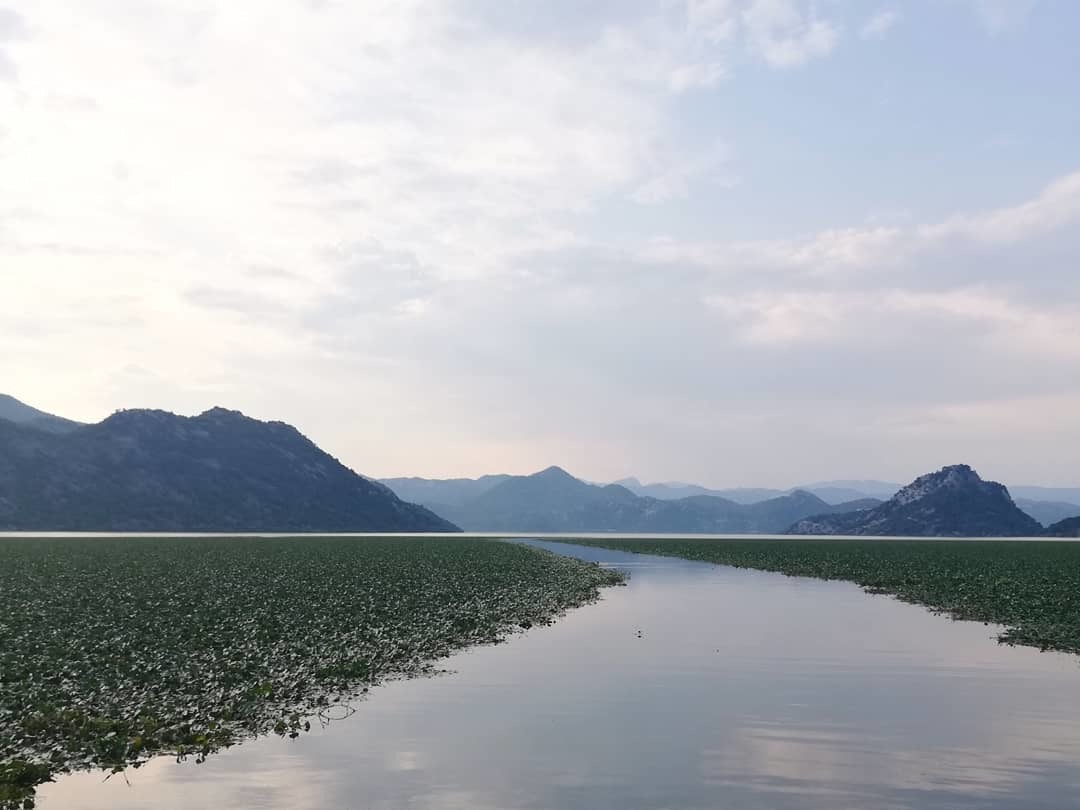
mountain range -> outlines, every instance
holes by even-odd
[[[900,485],[877,481],[829,481],[813,483],[787,489],[765,488],[745,488],[711,489],[699,485],[682,482],[673,482],[642,484],[637,478],[631,477],[618,480],[613,483],[626,487],[636,494],[664,500],[669,500],[698,495],[709,495],[748,505],[790,494],[798,490],[810,492],[828,503],[833,504],[868,498],[887,499],[900,489]]]
[[[83,424],[36,409],[0,394],[0,530],[159,531],[428,531],[589,532],[742,534],[765,533],[1037,536],[1050,523],[1049,535],[1073,536],[1080,528],[1080,506],[1060,499],[1080,490],[1017,487],[1027,495],[1014,501],[1004,486],[982,480],[969,466],[955,465],[920,478],[905,487],[878,481],[828,481],[790,490],[754,489],[715,490],[676,482],[644,485],[632,477],[612,484],[588,483],[555,466],[531,475],[490,475],[475,479],[395,478],[377,482],[354,473],[286,423],[259,421],[220,407],[190,418],[158,410],[123,410],[96,424]]]
[[[168,532],[295,531],[457,531],[457,527],[425,508],[400,500],[391,490],[348,469],[288,424],[253,420],[238,412],[216,407],[192,418],[156,410],[121,410],[98,424],[82,425],[28,408],[13,406],[6,398],[0,424],[0,530]]]
[[[482,479],[436,482],[413,479],[383,479],[384,483],[403,497],[414,498],[468,531],[683,533],[779,533],[801,517],[833,511],[843,512],[877,505],[880,501],[867,499],[833,506],[809,492],[797,491],[747,505],[712,495],[698,495],[666,500],[638,495],[620,484],[597,485],[584,482],[558,467],[552,467],[528,476],[488,476]]]
[[[646,500],[634,507],[649,515],[631,522],[624,502],[619,508],[620,514],[600,519],[596,512],[604,486],[573,479],[591,490],[575,487],[573,498],[551,509],[581,510],[585,501],[591,502],[589,526],[646,522],[654,528],[618,528],[622,531],[685,531],[686,522],[728,527],[706,530],[718,533],[733,531],[774,533],[785,530],[790,524],[779,525],[780,517],[795,514],[791,522],[816,515],[849,511],[855,506],[865,508],[879,505],[903,489],[902,485],[876,480],[842,480],[818,482],[787,490],[764,488],[713,489],[682,482],[643,484],[636,478],[623,478],[608,486],[606,498],[613,506],[626,500],[626,491]],[[539,473],[532,476],[488,475],[475,479],[386,478],[380,480],[403,499],[421,504],[471,531],[502,531],[511,517],[523,518],[521,498],[512,494],[520,484],[488,494],[515,479],[526,479],[544,475]],[[1010,494],[1024,493],[1027,497],[1016,497],[1015,504],[1040,524],[1039,529],[1080,514],[1080,505],[1063,499],[1072,496],[1080,503],[1080,489],[1021,486],[1009,488]],[[568,516],[549,515],[543,518],[533,507],[528,515],[529,524],[516,527],[528,531],[557,531],[537,528],[540,524],[566,526],[571,522]],[[596,528],[586,529],[583,523],[560,531],[609,530]],[[505,496],[516,500],[516,505],[498,505]],[[790,507],[794,504],[817,511],[804,512]],[[658,502],[674,502],[678,507],[665,507]],[[712,498],[723,502],[690,499]],[[809,494],[818,500],[811,501],[804,496]],[[732,506],[748,507],[739,511]]]

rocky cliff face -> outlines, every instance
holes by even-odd
[[[879,506],[866,511],[813,517],[797,521],[787,532],[793,534],[828,534],[906,536],[1037,536],[1043,532],[1041,525],[1017,507],[1005,487],[998,483],[984,480],[968,465],[954,465],[920,477]]]
[[[401,501],[387,487],[358,476],[286,423],[253,420],[238,412],[217,408],[191,418],[162,411],[136,410],[120,411],[102,422],[57,434],[0,418],[0,529],[17,530],[129,531],[455,531],[456,527],[423,507]]]

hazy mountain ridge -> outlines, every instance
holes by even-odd
[[[68,432],[82,426],[81,423],[51,414],[32,407],[7,394],[0,394],[0,419],[5,419],[20,425],[29,426],[49,432],[60,433]]]
[[[708,496],[747,506],[791,495],[800,491],[812,493],[831,507],[858,504],[862,506],[875,505],[893,496],[902,488],[900,484],[870,479],[850,479],[823,481],[787,490],[764,488],[713,489],[683,482],[670,482],[643,484],[638,478],[628,477],[612,483],[640,496],[662,501],[683,500],[698,496]],[[395,478],[382,480],[403,499],[423,504],[436,513],[461,515],[457,509],[470,499],[515,476],[503,474],[483,476],[477,479],[447,479]],[[1047,498],[1073,492],[1080,494],[1080,489],[1019,486],[1009,489],[1019,507],[1043,526],[1048,526],[1065,518],[1080,515],[1080,504]],[[1017,492],[1034,493],[1037,497],[1015,496]]]
[[[286,423],[257,421],[234,411],[216,408],[191,418],[155,410],[121,410],[100,423],[55,433],[0,418],[0,528],[11,530],[138,531],[453,531],[458,528],[425,508],[402,501],[385,486],[358,476]]]
[[[1030,521],[1016,518],[1016,506],[1055,531],[1069,530],[1068,518],[1080,517],[1080,505],[1021,497],[1014,502],[1001,485],[983,481],[963,464],[926,476],[899,490],[888,504],[865,496],[863,491],[888,492],[898,485],[872,480],[825,481],[792,490],[757,488],[719,490],[678,482],[643,485],[636,477],[607,485],[585,483],[556,466],[530,476],[489,475],[476,479],[392,478],[379,482],[356,475],[283,422],[260,422],[218,407],[190,419],[154,409],[121,411],[97,425],[85,425],[40,411],[6,395],[0,395],[0,528],[36,529],[242,531],[454,530],[451,520],[473,531],[609,531],[675,533],[775,533],[798,528],[809,533],[884,533],[931,531],[1037,534]],[[921,526],[934,521],[901,516],[896,508],[928,498],[935,477],[945,473],[949,482],[971,481],[965,470],[991,489],[1001,488],[984,516],[993,529]],[[1017,487],[1018,491],[1040,495],[1080,494],[1080,488]],[[968,492],[935,507],[938,511],[961,510]],[[959,511],[950,520],[963,524]]]
[[[455,506],[471,498],[482,494],[512,476],[505,474],[484,475],[476,479],[463,478],[449,479],[426,479],[418,477],[404,477],[379,479],[380,483],[386,485],[402,499],[410,502],[422,504],[439,504],[443,506]]]
[[[610,531],[653,533],[774,533],[782,530],[801,517],[835,509],[847,510],[875,505],[877,501],[831,506],[810,493],[799,491],[773,499],[748,505],[709,495],[697,495],[671,500],[639,496],[621,484],[596,485],[584,482],[558,467],[551,467],[529,476],[508,476],[477,495],[454,504],[444,504],[439,513],[469,531],[571,532],[580,531]],[[393,488],[393,478],[385,482]]]
[[[1014,496],[1014,501],[1021,509],[1043,525],[1048,527],[1069,518],[1080,516],[1080,504],[1052,501],[1043,501],[1024,498]]]
[[[889,500],[873,509],[843,514],[824,514],[799,520],[788,529],[790,534],[821,534],[899,536],[1036,536],[1043,533],[1043,526],[1017,507],[1006,488],[1000,483],[982,480],[973,469],[966,465],[952,465],[922,476],[903,488]]]
[[[685,482],[666,482],[643,484],[635,476],[618,480],[614,483],[625,486],[636,494],[664,500],[671,500],[700,495],[707,495],[724,498],[741,504],[748,505],[802,491],[810,492],[832,505],[868,498],[887,499],[900,489],[900,485],[887,482],[869,480],[853,481],[826,481],[797,486],[787,489],[756,487],[743,487],[723,489],[713,489]]]

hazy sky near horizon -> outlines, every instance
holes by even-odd
[[[786,485],[830,477],[902,479],[961,460],[1005,482],[1077,485],[1080,466],[1080,4],[1069,0],[535,0],[356,1],[336,0],[0,0],[0,390],[60,415],[95,421],[122,407],[155,407],[191,414],[217,404],[292,423],[362,474],[446,476],[528,472],[556,463],[585,478],[683,479],[711,485]]]

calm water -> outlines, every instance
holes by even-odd
[[[249,742],[198,765],[162,759],[104,783],[100,773],[72,775],[40,791],[42,810],[104,808],[467,808],[471,810],[641,808],[1080,808],[1080,658],[996,645],[992,626],[946,621],[914,606],[864,594],[855,586],[589,548],[550,546],[632,571],[630,586],[607,590],[601,603],[576,610],[552,627],[534,629],[504,645],[475,649],[448,659],[449,676],[388,684],[373,691],[353,716],[293,741],[270,738]]]

